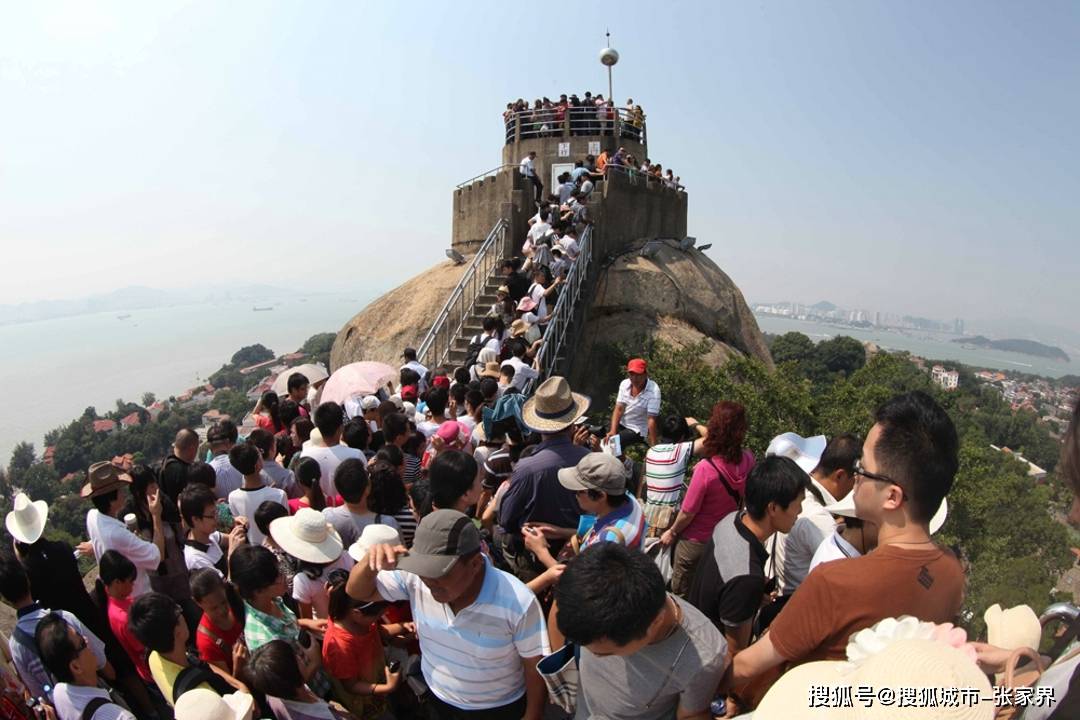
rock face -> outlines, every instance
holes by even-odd
[[[427,333],[451,292],[463,276],[468,264],[456,265],[447,260],[431,268],[378,298],[351,319],[339,332],[331,350],[330,363],[331,371],[347,363],[363,360],[381,361],[397,367],[402,351],[407,346],[417,347]]]
[[[648,337],[678,345],[696,344],[704,339],[711,348],[706,358],[719,365],[734,353],[756,357],[772,368],[772,359],[759,328],[738,287],[716,264],[699,251],[682,251],[673,243],[664,243],[652,258],[643,258],[635,251],[619,256],[598,274],[596,289],[578,345],[570,352],[572,368],[570,374],[573,386],[596,397],[606,397],[613,377],[611,365],[614,347],[639,347]]]

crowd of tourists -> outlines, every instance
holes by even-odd
[[[546,97],[536,99],[532,104],[520,98],[514,102],[508,102],[503,115],[508,145],[515,140],[515,127],[520,125],[520,139],[562,135],[564,128],[568,123],[571,135],[608,135],[629,138],[639,142],[642,138],[645,116],[641,106],[629,98],[624,108],[616,108],[613,99],[605,99],[602,94],[593,95],[590,90],[581,97],[575,94],[562,94],[555,102]]]
[[[101,461],[87,468],[85,487],[87,542],[78,548],[97,564],[96,589],[88,594],[71,545],[46,538],[49,507],[20,493],[5,523],[14,543],[0,560],[0,594],[18,613],[8,646],[14,671],[2,673],[7,716],[94,720],[145,718],[397,718],[538,720],[543,717],[709,719],[753,711],[758,719],[803,717],[809,703],[834,701],[862,717],[849,687],[977,687],[992,695],[988,675],[1004,672],[1015,648],[965,642],[953,626],[964,598],[964,568],[953,552],[936,542],[958,465],[958,439],[950,416],[920,391],[894,397],[879,407],[863,438],[779,435],[759,457],[745,445],[753,419],[739,403],[720,399],[700,422],[666,406],[643,358],[630,360],[612,407],[599,406],[557,375],[522,393],[536,375],[527,358],[537,347],[519,317],[508,330],[496,314],[469,346],[477,355],[464,367],[425,367],[407,347],[396,386],[344,403],[310,401],[307,378],[294,372],[284,398],[267,392],[258,403],[257,427],[242,439],[231,421],[216,423],[204,437],[182,429],[163,463],[124,467]],[[1025,718],[1078,717],[1077,653],[1065,651],[1044,672],[1057,703],[1027,709]],[[1080,406],[1067,435],[1062,473],[1080,496]],[[836,669],[852,658],[849,644],[865,635],[854,681]],[[950,715],[946,705],[928,717],[991,717],[969,703],[965,715]],[[846,685],[850,693],[817,694],[809,687]]]

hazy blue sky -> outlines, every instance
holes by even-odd
[[[751,299],[818,301],[943,317],[1033,316],[1080,331],[1075,287],[1080,264],[1080,4],[1073,2],[770,2],[636,3],[625,1],[568,6],[515,3],[183,3],[7,3],[0,15],[0,238],[5,264],[0,303],[85,295],[130,283],[173,288],[200,282],[304,284],[315,289],[388,288],[441,259],[449,243],[452,187],[500,162],[500,114],[508,99],[608,89],[597,55],[607,26],[622,57],[615,79],[617,101],[632,96],[647,109],[651,157],[676,170],[690,190],[690,229]]]

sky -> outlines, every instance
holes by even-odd
[[[945,318],[1028,318],[1080,332],[1075,286],[1080,256],[1080,4],[1069,2],[628,2],[586,3],[564,17],[523,3],[77,2],[8,3],[0,11],[0,243],[6,265],[0,304],[77,297],[135,284],[176,289],[200,283],[305,285],[310,290],[388,289],[441,260],[450,240],[451,192],[456,184],[500,164],[502,111],[508,100],[607,90],[606,72],[596,59],[608,28],[621,57],[613,79],[619,105],[630,95],[646,109],[651,158],[680,175],[689,192],[689,230],[752,301],[812,301]]]

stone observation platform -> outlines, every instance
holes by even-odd
[[[680,345],[708,341],[712,361],[719,363],[734,353],[753,356],[773,364],[755,319],[736,285],[687,236],[688,192],[683,188],[631,167],[609,165],[589,199],[590,225],[580,238],[581,251],[558,295],[537,360],[542,379],[554,374],[567,375],[576,389],[601,397],[613,389],[600,360],[618,353],[617,348],[640,347],[653,338]],[[531,217],[537,213],[533,185],[517,170],[522,159],[535,150],[534,165],[548,195],[558,185],[556,178],[587,156],[623,149],[640,163],[650,156],[644,115],[609,106],[599,117],[595,108],[568,108],[560,119],[550,110],[509,113],[504,117],[500,165],[460,183],[452,192],[451,248],[465,258],[464,263],[448,261],[435,266],[374,301],[341,329],[331,352],[331,369],[362,359],[396,363],[404,346],[418,347],[421,362],[429,367],[462,363],[470,337],[479,332],[482,319],[494,301],[501,261],[520,255]]]

